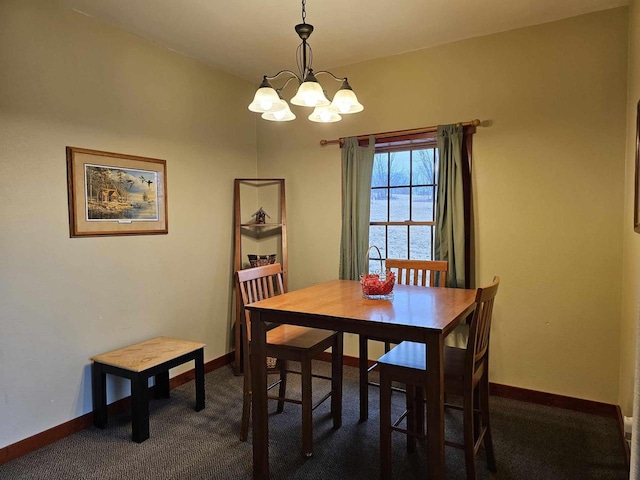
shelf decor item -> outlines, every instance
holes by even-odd
[[[274,264],[276,260],[276,254],[262,255],[248,254],[249,263],[252,268],[267,265]]]
[[[380,271],[376,273],[368,273],[360,276],[360,281],[362,288],[363,298],[374,300],[389,300],[393,299],[393,290],[395,283],[395,273],[389,270],[383,270],[383,260],[379,249],[375,246],[371,246],[367,251],[366,257],[369,258],[370,252],[374,248],[378,253],[379,259],[381,267]]]
[[[257,211],[251,216],[255,217],[255,223],[258,224],[265,224],[266,222],[266,217],[271,218],[267,213],[261,206],[258,211]]]
[[[66,147],[70,233],[70,237],[158,234],[168,234],[167,212],[166,161],[157,159],[71,147]]]

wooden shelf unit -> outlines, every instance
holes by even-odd
[[[285,180],[280,178],[237,178],[234,182],[234,273],[243,268],[243,261],[249,262],[243,259],[243,251],[242,240],[247,237],[251,237],[257,240],[279,236],[278,247],[280,251],[276,252],[278,256],[276,261],[281,264],[283,272],[283,280],[285,291],[287,291],[288,267],[287,245]],[[273,223],[267,222],[262,224],[254,223],[243,223],[242,190],[242,186],[259,188],[268,187],[277,188],[279,221]],[[234,283],[236,291],[234,335],[235,355],[234,371],[237,376],[242,373],[241,325],[241,302],[235,279]],[[257,209],[260,206],[256,202],[253,206]],[[265,252],[254,252],[258,254],[265,254]]]

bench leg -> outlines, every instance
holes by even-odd
[[[133,441],[140,443],[149,438],[149,406],[148,383],[148,378],[143,375],[134,375],[131,380],[132,412],[132,437]]]
[[[169,371],[168,370],[155,375],[155,384],[154,395],[156,399],[165,398],[170,398],[169,377]]]
[[[196,405],[195,410],[199,411],[205,408],[205,390],[204,367],[204,349],[200,349],[196,352],[195,359],[195,377],[196,399]]]
[[[98,428],[105,429],[107,422],[106,387],[106,375],[102,370],[101,364],[94,362],[91,367],[92,375],[92,392],[93,414],[93,418],[94,426]]]

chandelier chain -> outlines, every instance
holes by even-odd
[[[302,0],[302,22],[303,24],[306,23],[306,0]]]

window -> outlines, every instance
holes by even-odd
[[[369,244],[379,248],[384,259],[389,258],[424,260],[433,260],[433,253],[438,152],[434,143],[417,146],[406,145],[400,148],[391,144],[377,147],[374,159],[371,187],[370,234]],[[380,265],[370,261],[370,271],[379,270]]]

